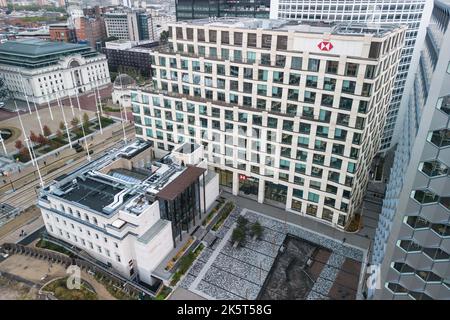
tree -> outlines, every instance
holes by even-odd
[[[51,129],[46,125],[44,125],[43,129],[43,133],[45,137],[47,137],[51,135],[52,133]]]
[[[39,142],[38,141],[38,137],[31,129],[30,134],[30,140],[35,143]]]
[[[234,243],[233,246],[236,247],[238,246],[236,245],[242,244],[245,239],[245,229],[242,228],[238,226],[234,229],[232,234],[231,239]]]
[[[259,239],[262,235],[263,231],[263,227],[261,225],[257,220],[251,227],[251,232],[253,236],[255,239]]]
[[[60,139],[64,136],[63,135],[62,131],[58,129],[56,132],[56,136]]]
[[[166,30],[165,30],[161,32],[160,36],[160,40],[161,44],[167,43],[167,41],[169,37],[169,32]]]
[[[82,117],[83,125],[86,130],[89,126],[89,117],[87,113],[85,112]]]
[[[79,125],[80,121],[78,118],[79,117],[75,117],[71,120],[71,124],[73,127],[77,127]]]
[[[16,140],[15,143],[15,148],[19,150],[20,151],[24,146],[21,140]]]
[[[66,129],[65,125],[63,121],[62,120],[59,124],[59,129],[61,130],[65,130]]]
[[[31,159],[30,156],[29,152],[27,148],[23,147],[20,151],[19,154],[23,162],[26,162],[30,160]]]
[[[245,217],[241,216],[239,216],[237,220],[237,223],[238,227],[245,229],[248,223],[248,221]]]
[[[41,145],[47,144],[49,143],[49,139],[48,139],[44,136],[41,134],[40,133],[37,139],[37,142]]]

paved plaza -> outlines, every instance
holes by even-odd
[[[199,296],[209,299],[252,300],[257,299],[356,299],[362,262],[365,258],[363,250],[321,235],[312,232],[295,225],[263,215],[257,212],[237,207],[229,216],[220,230],[216,234],[217,238],[210,247],[206,247],[180,284],[181,287]],[[230,238],[239,215],[243,215],[251,223],[258,221],[263,227],[262,239],[256,240],[248,237],[242,247],[234,248]]]

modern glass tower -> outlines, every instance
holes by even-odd
[[[420,46],[422,45],[425,33],[425,25],[428,20],[431,11],[432,1],[424,0],[335,0],[271,0],[270,19],[288,19],[304,21],[347,21],[379,23],[381,25],[388,23],[397,23],[409,25],[396,80],[394,85],[383,136],[379,150],[384,151],[395,145],[401,136],[402,116],[408,104],[408,95],[403,95],[404,92],[409,92],[413,85],[413,78],[418,62]]]
[[[369,295],[379,299],[450,299],[450,116],[450,0],[436,0],[420,57],[418,71],[415,75],[412,89],[408,93],[410,104],[404,120],[403,136],[398,145],[373,247],[372,265],[381,266],[379,274],[381,288],[368,290]]]

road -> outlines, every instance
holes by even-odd
[[[15,192],[4,193],[9,189],[11,192],[11,184],[6,184],[0,189],[4,194],[0,197],[0,201],[19,208],[25,209],[37,203],[38,188],[40,187],[39,179],[37,174],[30,174],[19,179],[14,182]],[[79,152],[63,159],[58,159],[52,163],[50,163],[41,170],[42,177],[45,186],[59,176],[72,171],[87,161],[86,159],[85,152]],[[16,228],[1,239],[0,243],[9,242],[17,242],[23,239],[17,236],[20,234],[20,230],[24,229],[27,234],[30,234],[44,226],[42,218],[31,217],[20,224]],[[118,126],[116,133],[107,139],[101,139],[99,143],[94,144],[90,149],[94,151],[91,156],[91,159],[94,160],[102,156],[104,152],[115,147],[119,147],[123,141],[123,133]],[[134,139],[134,126],[129,124],[126,128],[127,139]]]
[[[15,207],[25,209],[35,203],[39,186],[39,177],[35,170],[33,173],[22,177],[10,183],[4,185],[0,188],[0,192],[4,193],[0,198],[0,202],[6,203]],[[41,168],[41,172],[43,179],[45,185],[54,180],[53,179],[78,167],[87,160],[84,152],[80,152],[64,158],[60,159]],[[109,139],[105,139],[94,145],[89,149],[94,152],[91,156],[92,160],[96,159],[102,155],[104,151],[111,148],[123,139],[123,133],[120,131]],[[127,137],[131,139],[134,135],[134,127],[129,125],[126,128]],[[13,184],[15,191],[11,193],[11,188]],[[117,127],[117,131],[121,128]]]

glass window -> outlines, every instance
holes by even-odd
[[[321,60],[317,59],[310,58],[308,61],[308,71],[318,72],[320,65],[320,61]]]
[[[292,57],[291,60],[291,69],[300,70],[302,69],[302,58],[300,57]]]
[[[317,194],[312,192],[309,192],[308,195],[308,200],[313,202],[318,203],[320,198],[321,197]]]
[[[327,61],[326,66],[326,73],[335,74],[337,74],[338,70],[338,61]]]
[[[351,76],[356,77],[358,72],[358,66],[360,65],[353,63],[346,63],[345,75],[347,76]]]

